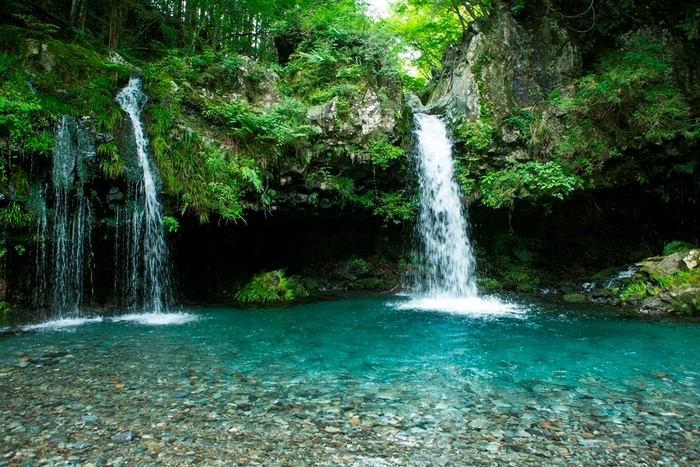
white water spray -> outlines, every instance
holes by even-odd
[[[416,230],[421,262],[417,265],[412,284],[413,289],[412,300],[401,304],[400,308],[429,310],[481,315],[496,315],[517,313],[516,307],[493,298],[479,298],[474,278],[475,264],[472,246],[468,236],[469,225],[466,210],[462,204],[459,186],[455,178],[451,143],[444,124],[439,117],[426,114],[415,114],[416,166],[420,197],[419,212]]]
[[[420,279],[414,286],[417,292],[433,298],[467,298],[476,296],[477,290],[473,277],[474,269],[474,259],[470,242],[467,233],[468,227],[466,213],[462,205],[459,188],[454,175],[452,155],[452,144],[447,134],[445,126],[438,117],[425,114],[415,114],[417,146],[417,154],[416,165],[419,183],[420,199],[417,233],[423,246],[423,261]]]
[[[127,255],[131,265],[130,277],[126,278],[129,289],[137,287],[140,293],[130,294],[133,301],[129,304],[129,308],[156,313],[163,313],[171,297],[171,283],[168,267],[168,252],[163,224],[163,210],[158,198],[156,176],[148,157],[148,143],[141,120],[141,112],[147,99],[141,88],[141,82],[139,78],[132,77],[127,85],[118,95],[116,99],[122,109],[128,114],[133,128],[139,164],[142,170],[142,178],[138,183],[135,190],[136,206],[133,211],[131,222],[131,237]]]

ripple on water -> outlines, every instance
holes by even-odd
[[[98,323],[103,321],[103,317],[94,317],[90,318],[64,318],[52,320],[37,324],[27,325],[20,327],[24,331],[50,331],[71,330],[81,325],[93,323]]]
[[[481,316],[524,316],[528,310],[513,303],[509,303],[492,296],[460,298],[427,296],[428,297],[414,297],[405,302],[395,304],[396,309],[403,310],[409,310],[432,311],[466,315]]]
[[[189,313],[142,313],[140,314],[132,314],[120,316],[112,318],[112,321],[117,322],[134,322],[145,325],[159,326],[166,325],[177,325],[184,324],[198,320],[199,316]]]

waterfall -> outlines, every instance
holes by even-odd
[[[397,304],[399,309],[439,311],[477,315],[513,315],[521,312],[518,307],[501,301],[493,297],[479,298],[474,278],[475,264],[472,246],[468,236],[469,228],[466,210],[462,203],[458,184],[455,178],[452,154],[452,144],[444,124],[439,117],[420,113],[415,113],[415,144],[414,158],[420,198],[418,218],[416,225],[416,257],[420,258],[410,279],[412,287],[411,300]]]
[[[459,186],[455,178],[452,157],[452,143],[449,138],[444,124],[438,117],[426,114],[415,114],[416,154],[415,166],[417,173],[420,198],[418,221],[416,227],[417,236],[422,248],[422,259],[413,289],[423,296],[437,298],[467,298],[476,296],[477,291],[474,279],[474,259],[470,242],[467,234],[468,228],[467,215],[461,201]]]
[[[125,298],[129,308],[133,311],[146,311],[154,313],[162,313],[171,301],[171,281],[168,266],[169,252],[166,243],[163,221],[163,211],[158,196],[158,183],[155,172],[148,157],[148,142],[141,119],[141,112],[147,100],[141,89],[141,79],[132,76],[127,86],[118,95],[116,99],[122,109],[129,117],[133,130],[139,166],[142,173],[141,179],[130,186],[130,214],[126,216],[125,234],[120,237],[125,246],[122,250],[125,263],[124,285]]]
[[[51,177],[53,192],[45,184],[32,189],[32,202],[37,213],[35,232],[36,249],[34,254],[36,271],[34,301],[37,307],[47,309],[51,316],[58,318],[80,315],[80,308],[88,292],[92,293],[92,245],[91,241],[92,219],[89,200],[85,195],[83,185],[85,179],[84,162],[95,155],[93,138],[73,117],[62,116],[55,130],[55,144]],[[47,198],[53,201],[53,207],[47,206]]]

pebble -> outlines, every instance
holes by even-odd
[[[541,380],[515,381],[500,376],[441,371],[426,367],[403,369],[405,363],[367,375],[352,368],[329,368],[322,354],[315,363],[281,345],[280,353],[245,357],[214,346],[200,348],[202,358],[192,359],[192,348],[177,340],[155,343],[129,336],[119,339],[110,337],[109,357],[101,357],[90,342],[75,341],[70,347],[70,364],[50,365],[42,361],[58,349],[25,349],[26,356],[42,355],[40,364],[19,360],[20,354],[0,357],[3,390],[0,394],[0,443],[0,465],[165,465],[202,465],[370,467],[503,466],[526,467],[544,465],[580,466],[607,465],[630,467],[660,463],[671,466],[696,467],[700,458],[700,377],[668,371],[672,376],[621,381],[601,375],[581,377],[564,383],[549,375]],[[106,336],[94,337],[101,347]],[[240,347],[233,339],[227,345]]]
[[[131,431],[127,431],[118,434],[113,437],[112,437],[111,441],[114,443],[127,443],[132,441],[133,439],[133,434]]]
[[[83,450],[93,445],[88,441],[84,440],[80,440],[72,444],[72,447],[77,450]]]

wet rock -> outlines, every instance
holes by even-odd
[[[682,259],[683,262],[688,269],[693,269],[697,268],[700,263],[700,250],[697,249],[693,249],[686,254]]]
[[[172,399],[173,398],[186,398],[190,393],[186,391],[177,391],[171,394]]]
[[[92,444],[88,441],[84,440],[80,440],[72,444],[72,447],[77,450],[83,450],[88,448],[92,446]]]
[[[116,436],[112,437],[111,441],[114,443],[119,443],[117,444],[131,442],[133,439],[133,434],[131,431],[127,431],[117,434]]]
[[[567,294],[562,296],[562,300],[569,303],[585,303],[586,299],[584,295],[575,293],[571,293],[573,294]]]
[[[641,263],[641,271],[645,273],[650,277],[655,280],[673,275],[687,268],[682,259],[687,255],[679,252],[666,256],[649,258]]]

